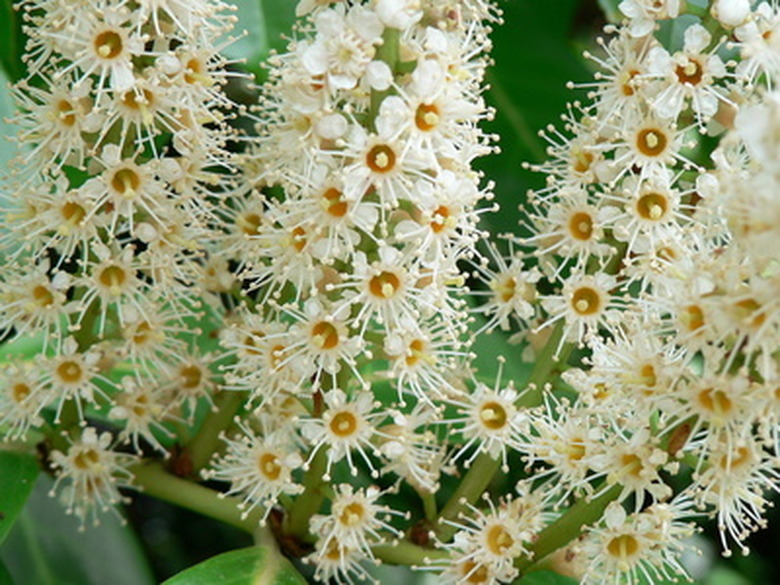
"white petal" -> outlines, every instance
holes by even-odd
[[[334,113],[325,116],[316,123],[315,129],[318,135],[326,139],[334,140],[343,136],[346,132],[348,128],[348,122],[340,113]]]
[[[687,28],[684,34],[684,51],[690,53],[701,53],[708,47],[711,41],[711,35],[701,24],[693,24]]]
[[[373,61],[367,66],[366,79],[370,87],[375,90],[383,91],[389,88],[393,80],[393,75],[389,66],[384,61]]]

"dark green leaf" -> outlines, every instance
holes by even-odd
[[[724,566],[716,566],[709,574],[704,582],[708,585],[748,585],[751,581],[744,576],[729,568]],[[759,562],[763,559],[752,559],[752,562]]]
[[[3,563],[0,561],[0,585],[14,585],[14,582],[10,574]]]
[[[21,28],[21,16],[13,9],[13,0],[0,0],[0,65],[8,78],[12,81],[17,81],[24,76],[25,69],[21,59],[26,41]]]
[[[491,387],[495,384],[499,363],[499,355],[505,359],[500,387],[505,388],[511,380],[517,385],[522,381],[528,378],[532,365],[522,360],[522,355],[525,344],[510,343],[506,332],[497,329],[491,333],[482,333],[476,339],[471,349],[476,356],[473,365],[477,372],[477,379]]]
[[[43,347],[44,335],[42,334],[31,337],[22,337],[18,338],[13,341],[0,346],[0,363],[16,362],[20,360],[30,360],[38,354],[40,354]]]
[[[622,0],[598,0],[599,7],[601,8],[604,13],[607,20],[614,23],[619,22],[622,18],[622,14],[618,8],[618,6]]]
[[[286,42],[281,35],[289,36],[295,18],[294,14],[296,2],[288,0],[234,0],[237,10],[238,22],[236,26],[236,32],[240,33],[245,30],[247,34],[226,48],[225,55],[235,59],[247,57],[246,69],[261,77],[263,73],[259,66],[260,62],[264,61],[272,49],[280,50],[285,48]]]
[[[577,581],[573,578],[561,575],[552,571],[548,571],[535,571],[527,574],[520,580],[518,585],[576,585]]]
[[[129,527],[121,525],[119,519],[109,514],[105,515],[101,524],[96,527],[89,526],[83,531],[79,530],[80,522],[77,518],[67,515],[59,502],[47,495],[53,485],[51,478],[41,475],[38,480],[29,501],[5,544],[0,549],[0,558],[18,585],[152,585],[154,580],[133,533]]]
[[[16,155],[16,145],[8,140],[8,137],[16,133],[16,128],[5,121],[13,117],[15,109],[15,105],[8,87],[8,77],[4,71],[0,71],[0,132],[3,136],[0,139],[0,168],[6,169],[10,160]],[[4,231],[3,226],[0,226],[0,236]]]
[[[267,547],[254,547],[229,552],[216,556],[181,573],[164,582],[163,585],[260,585],[306,585],[304,578],[298,573],[287,559],[271,552]]]
[[[576,96],[564,86],[569,81],[590,80],[590,75],[584,65],[579,50],[570,39],[581,2],[577,0],[556,0],[554,10],[550,3],[533,0],[515,0],[502,3],[506,24],[497,26],[493,34],[495,66],[490,69],[487,80],[491,87],[486,96],[487,101],[497,110],[496,120],[487,129],[500,135],[501,154],[480,159],[479,165],[496,184],[496,199],[501,206],[501,213],[482,216],[495,232],[516,232],[519,216],[518,206],[524,202],[526,190],[543,186],[543,177],[521,169],[523,161],[539,162],[545,158],[545,143],[536,133],[547,124],[559,122],[567,100],[573,100]]]
[[[25,505],[34,485],[38,470],[38,464],[33,456],[25,454],[6,451],[0,451],[0,545],[4,541]]]
[[[285,48],[287,41],[284,37],[289,37],[295,20],[295,7],[298,3],[287,0],[254,0],[259,2],[264,16],[267,34],[268,45],[270,49],[281,50]]]

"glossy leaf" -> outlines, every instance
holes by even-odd
[[[0,71],[0,134],[2,134],[2,139],[0,139],[0,168],[6,169],[10,160],[16,155],[16,145],[9,141],[7,137],[14,135],[17,128],[6,121],[12,117],[15,110],[15,105],[8,87],[9,78],[4,71]],[[0,224],[0,235],[4,233],[4,228]],[[0,53],[3,49],[0,46]]]
[[[569,81],[582,81],[590,78],[579,51],[570,38],[581,2],[577,0],[556,0],[554,10],[549,3],[535,0],[514,0],[502,3],[506,24],[496,27],[493,34],[495,66],[489,70],[487,81],[491,87],[485,98],[497,111],[496,120],[486,128],[500,135],[501,154],[482,158],[478,164],[496,184],[496,199],[501,206],[501,213],[482,216],[494,233],[516,231],[519,217],[518,206],[524,202],[526,190],[543,186],[543,176],[521,169],[522,162],[541,162],[545,156],[545,142],[536,134],[549,123],[558,123],[567,101],[575,98],[565,85]]]
[[[10,574],[3,563],[0,561],[0,585],[14,585],[14,582]]]
[[[288,560],[265,547],[254,547],[232,551],[216,556],[184,571],[164,582],[163,585],[210,585],[214,584],[225,585],[306,585],[306,581],[294,568]]]
[[[523,343],[510,343],[506,332],[497,329],[490,333],[481,333],[476,339],[471,349],[476,356],[472,364],[477,372],[477,379],[484,383],[491,388],[495,385],[499,367],[499,357],[505,358],[500,387],[505,388],[511,380],[516,384],[528,378],[532,365],[522,360],[522,353],[527,344]]]
[[[264,71],[259,66],[261,62],[265,60],[272,49],[281,50],[287,44],[282,35],[289,36],[294,18],[294,11],[296,3],[289,0],[234,0],[233,4],[236,5],[238,21],[236,25],[236,34],[246,30],[246,35],[227,46],[224,52],[228,57],[235,59],[246,58],[245,68],[259,77],[263,77]]]
[[[44,334],[31,337],[23,336],[0,346],[0,364],[4,363],[15,362],[22,360],[28,361],[41,352],[44,340]]]
[[[154,580],[132,530],[110,514],[106,514],[98,527],[87,526],[85,530],[79,530],[80,522],[77,518],[67,515],[59,502],[47,495],[53,485],[50,477],[40,476],[25,508],[4,545],[0,549],[0,558],[17,584],[33,585],[152,585]]]
[[[25,69],[21,59],[26,41],[21,28],[21,17],[13,8],[14,0],[0,0],[0,65],[8,78],[13,81],[17,81],[23,77]]]
[[[28,499],[32,491],[39,468],[34,457],[26,454],[6,451],[0,451],[0,545],[5,540]]]
[[[598,0],[599,7],[602,9],[606,18],[609,22],[619,22],[622,18],[622,14],[618,7],[622,0]]]

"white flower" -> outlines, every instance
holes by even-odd
[[[729,539],[739,546],[744,555],[749,551],[743,542],[751,533],[765,526],[765,521],[762,517],[766,509],[771,505],[768,498],[771,493],[778,491],[778,475],[776,459],[768,453],[749,435],[736,442],[729,441],[721,437],[708,444],[706,465],[695,478],[695,484],[689,489],[697,503],[714,507],[724,555],[729,556],[731,552]]]
[[[297,449],[284,431],[275,431],[262,437],[257,436],[245,423],[239,423],[241,434],[232,438],[222,437],[228,447],[226,453],[214,460],[204,474],[207,478],[230,482],[231,486],[227,494],[239,494],[242,498],[242,517],[246,517],[258,507],[262,509],[261,522],[265,520],[281,494],[295,495],[303,491],[303,487],[294,480],[292,473],[303,465],[303,461]]]
[[[466,461],[469,465],[479,453],[487,453],[496,459],[500,455],[504,471],[508,472],[507,455],[510,449],[521,449],[524,442],[524,437],[528,430],[528,414],[514,405],[520,396],[512,385],[499,389],[497,380],[496,388],[492,389],[481,383],[469,394],[452,403],[457,406],[459,414],[445,422],[459,424],[466,442],[453,456],[453,462],[461,457],[475,445],[478,447]]]
[[[591,527],[582,543],[575,548],[588,560],[588,567],[581,582],[586,585],[608,583],[623,583],[634,585],[645,583],[648,576],[655,580],[675,580],[688,577],[679,560],[680,553],[688,547],[682,542],[693,534],[693,528],[682,519],[692,516],[687,504],[673,505],[656,504],[639,513],[628,516],[620,504],[611,502],[604,514],[602,527]]]
[[[0,367],[0,426],[3,430],[0,437],[6,440],[25,439],[29,429],[44,423],[39,414],[52,398],[52,393],[46,389],[42,383],[38,374],[29,362],[24,362],[20,364],[7,363]]]
[[[373,394],[366,391],[358,391],[352,400],[348,400],[346,394],[337,387],[324,393],[326,409],[321,418],[303,419],[300,424],[300,433],[312,446],[308,464],[319,450],[327,446],[327,467],[324,477],[329,480],[333,464],[346,458],[352,475],[357,475],[358,469],[353,459],[353,452],[356,451],[371,470],[373,475],[378,475],[367,455],[378,451],[371,441],[376,432],[375,425],[386,416],[383,411],[372,412],[375,406]]]
[[[770,89],[774,86],[780,73],[780,52],[777,47],[780,40],[780,7],[774,2],[761,2],[755,9],[748,21],[734,29],[734,33],[739,41],[741,60],[737,68],[737,74],[742,78],[751,83],[760,75],[764,74],[767,78],[767,83]]]
[[[601,271],[593,275],[585,275],[573,272],[563,283],[563,289],[561,295],[542,297],[542,305],[551,316],[543,326],[547,326],[560,319],[565,319],[565,330],[561,343],[565,340],[581,343],[586,340],[586,335],[594,335],[600,326],[608,326],[610,320],[615,318],[617,300],[611,292],[617,283],[616,278]]]
[[[420,8],[420,0],[377,0],[375,7],[376,13],[385,25],[389,27],[398,29],[405,30],[418,22],[424,14]]]
[[[444,446],[439,444],[434,432],[425,428],[435,418],[435,411],[431,410],[424,402],[419,402],[410,414],[404,414],[400,411],[393,413],[393,423],[382,428],[386,437],[380,448],[386,462],[383,471],[397,474],[415,488],[433,494],[438,490],[438,480],[444,457]]]
[[[510,330],[510,322],[527,323],[536,315],[535,304],[537,297],[536,284],[542,277],[541,272],[535,267],[527,269],[521,255],[515,253],[506,257],[500,254],[494,245],[488,244],[489,253],[496,265],[493,269],[486,260],[476,265],[478,275],[488,286],[488,291],[475,291],[471,294],[480,297],[487,297],[487,301],[474,311],[485,315],[487,321],[480,330],[491,331],[497,326],[504,331]]]
[[[166,418],[171,405],[166,399],[165,392],[159,387],[147,382],[140,383],[133,377],[127,376],[122,379],[119,393],[114,396],[114,404],[108,414],[109,420],[124,421],[124,428],[120,434],[119,439],[131,443],[135,452],[141,454],[143,450],[139,440],[143,439],[160,452],[167,455],[167,448],[161,444],[154,432],[172,439],[173,434],[161,424]]]
[[[328,516],[316,515],[310,519],[311,532],[325,541],[323,547],[328,548],[331,540],[347,550],[355,549],[369,558],[374,558],[370,546],[383,543],[387,536],[398,537],[402,534],[387,522],[390,515],[405,517],[407,514],[376,503],[383,492],[373,486],[366,489],[354,489],[350,484],[339,484],[335,486],[335,495],[332,500],[331,511]]]
[[[456,392],[450,379],[452,370],[456,368],[459,360],[469,358],[464,345],[452,333],[452,325],[439,319],[419,321],[406,317],[401,319],[400,324],[387,334],[384,341],[384,350],[391,362],[391,372],[399,393],[399,399],[403,402],[402,394],[409,394],[430,405],[433,399],[439,399]]]
[[[308,73],[314,76],[324,76],[331,91],[353,88],[364,74],[375,53],[375,46],[381,43],[382,24],[374,12],[360,5],[352,6],[345,14],[344,5],[338,6],[318,12],[314,18],[317,34],[315,41],[305,49],[302,55],[302,63]]]
[[[116,92],[128,91],[134,85],[135,79],[132,59],[146,54],[144,47],[146,38],[140,35],[132,25],[132,20],[137,16],[125,7],[114,7],[91,11],[79,11],[81,20],[74,23],[73,29],[69,31],[72,36],[61,46],[64,56],[72,62],[68,66],[58,71],[57,78],[75,69],[75,76],[80,76],[77,85],[83,82],[93,73],[98,75],[97,90],[101,91],[107,87]],[[53,34],[53,31],[44,31],[40,34]]]
[[[117,453],[110,448],[112,440],[111,434],[106,432],[98,435],[94,427],[86,427],[78,439],[72,442],[66,453],[54,451],[51,456],[57,478],[49,495],[55,495],[58,491],[68,514],[74,514],[80,519],[82,530],[88,518],[92,519],[94,525],[99,524],[99,513],[107,511],[124,500],[118,488],[131,486],[133,475],[127,468],[135,457]]]
[[[725,27],[736,27],[744,23],[750,14],[751,10],[750,0],[714,0],[711,11],[714,17]]]
[[[663,119],[676,119],[682,111],[688,101],[696,115],[702,129],[706,121],[715,114],[721,101],[730,102],[726,95],[726,89],[714,84],[727,74],[726,66],[714,51],[717,47],[706,54],[705,49],[711,44],[711,34],[700,24],[693,24],[686,29],[683,50],[670,55],[663,47],[655,47],[648,53],[648,75],[658,78],[660,86],[654,88],[655,95],[650,102],[656,114]]]
[[[618,6],[619,10],[630,19],[629,30],[632,36],[637,37],[643,37],[655,29],[655,21],[670,18],[675,18],[679,15],[681,0],[623,0]]]

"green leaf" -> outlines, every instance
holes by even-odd
[[[533,365],[523,361],[521,357],[526,344],[510,343],[507,332],[497,329],[490,333],[483,333],[478,336],[471,348],[476,357],[472,363],[477,373],[477,379],[492,388],[495,384],[499,366],[499,355],[505,359],[500,387],[505,388],[511,380],[519,387],[520,383],[528,378]],[[481,325],[480,318],[476,324]]]
[[[89,526],[80,532],[80,521],[72,515],[67,515],[59,502],[47,495],[54,483],[48,476],[40,475],[26,506],[8,539],[0,549],[0,558],[17,584],[23,585],[153,585],[154,579],[132,530],[110,514],[104,515],[102,523],[96,527]]]
[[[519,585],[576,585],[578,581],[570,577],[564,576],[554,572],[544,570],[546,571],[535,571],[527,574],[519,581]]]
[[[21,16],[13,9],[13,0],[0,0],[0,65],[8,78],[15,82],[22,78],[25,73],[25,68],[21,59],[26,41],[21,26]]]
[[[550,123],[558,124],[567,101],[581,98],[566,88],[567,81],[589,81],[591,77],[584,64],[579,49],[571,39],[577,13],[583,3],[578,0],[556,0],[554,10],[549,2],[534,0],[515,0],[501,3],[506,24],[496,27],[492,36],[494,47],[492,54],[495,64],[488,72],[487,82],[491,85],[485,100],[497,110],[495,122],[485,125],[487,131],[500,134],[501,154],[481,158],[477,164],[495,184],[496,201],[501,205],[501,213],[484,215],[484,221],[493,227],[492,232],[516,232],[519,216],[518,205],[522,205],[527,189],[543,187],[545,177],[520,168],[523,162],[540,162],[545,159],[545,143],[536,133]]]
[[[260,4],[264,15],[269,49],[281,50],[286,47],[287,41],[283,36],[289,36],[296,18],[295,13],[295,8],[298,2],[292,2],[289,0],[254,0]]]
[[[247,58],[246,68],[257,76],[262,77],[264,73],[258,64],[265,60],[272,49],[280,50],[284,48],[287,42],[281,36],[290,34],[295,17],[295,7],[296,3],[289,0],[234,0],[233,4],[237,7],[237,14],[238,20],[235,32],[240,33],[245,30],[247,35],[232,43],[225,49],[224,54],[233,59]]]
[[[622,20],[622,14],[618,8],[618,6],[622,0],[598,0],[599,7],[601,8],[604,13],[606,18],[609,22],[616,23]]]
[[[10,574],[4,564],[0,561],[0,585],[14,585],[14,582]]]
[[[39,468],[34,456],[25,454],[0,450],[0,545],[5,540],[32,491]]]
[[[0,71],[0,134],[2,134],[2,138],[0,138],[0,168],[7,169],[8,163],[17,153],[15,144],[9,141],[7,137],[14,135],[16,132],[16,128],[5,120],[13,118],[15,111],[15,104],[8,87],[9,78],[4,71]],[[0,236],[5,232],[5,228],[0,224]],[[0,47],[0,54],[4,50]]]
[[[306,585],[305,579],[299,574],[288,560],[266,547],[254,547],[232,551],[216,556],[184,571],[164,582],[163,585],[291,585]]]
[[[751,581],[743,575],[742,575],[726,566],[721,565],[715,567],[709,574],[704,582],[707,585],[748,585]],[[752,559],[752,562],[757,562],[760,558],[758,559]]]
[[[0,364],[21,361],[19,360],[28,361],[41,352],[45,338],[44,334],[39,334],[32,337],[20,337],[11,342],[0,345]]]

